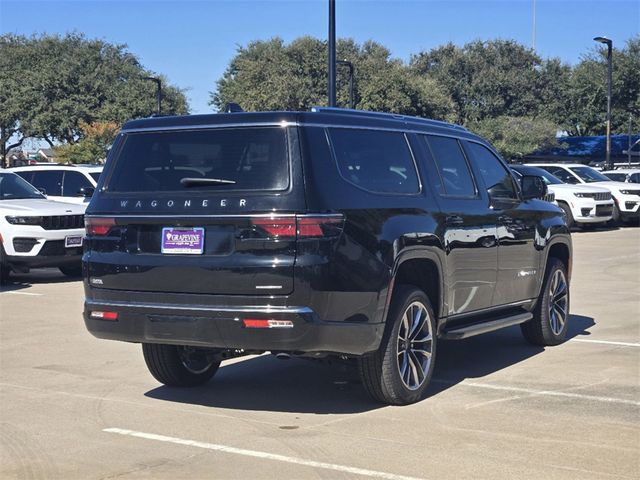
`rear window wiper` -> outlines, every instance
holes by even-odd
[[[234,184],[237,182],[233,180],[213,178],[197,178],[185,177],[180,180],[180,183],[185,187],[197,186],[216,185],[225,185]]]

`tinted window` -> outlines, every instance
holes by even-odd
[[[587,183],[591,183],[605,181],[610,181],[607,177],[596,170],[592,168],[587,166],[581,167],[570,167],[571,171],[578,175],[583,181]]]
[[[472,157],[483,179],[489,194],[493,198],[509,198],[514,199],[518,198],[511,175],[499,159],[487,148],[482,145],[476,143],[468,142],[467,146]]]
[[[79,172],[69,171],[64,172],[63,195],[66,196],[76,196],[80,195],[80,188],[93,188],[93,186],[90,182],[84,175]]]
[[[287,151],[286,130],[280,127],[266,128],[218,129],[191,131],[174,131],[127,134],[122,147],[115,158],[115,165],[108,189],[117,192],[201,190],[214,191],[241,190],[285,190],[289,184],[289,167]]]
[[[640,183],[640,173],[635,173],[630,176],[629,182],[636,183]]]
[[[97,183],[101,174],[101,172],[91,172],[89,175],[93,178],[96,183]]]
[[[445,194],[456,196],[476,196],[476,191],[469,167],[460,145],[456,139],[444,137],[428,136],[427,138],[442,180]]]
[[[339,170],[344,179],[362,188],[373,192],[390,193],[419,193],[419,184],[415,167],[411,153],[404,134],[397,132],[389,132],[366,130],[344,129],[330,129],[329,131]]]
[[[626,182],[626,174],[622,173],[607,173],[606,176],[610,179],[614,181]]]
[[[569,172],[563,168],[557,167],[548,167],[540,167],[561,180],[562,182],[572,184],[576,184],[580,182]]]
[[[45,198],[41,193],[19,176],[12,173],[0,173],[0,200],[22,199],[39,198]]]
[[[32,183],[33,175],[33,171],[25,171],[23,172],[16,172],[17,176],[18,175],[26,181],[30,183]]]
[[[49,170],[47,171],[38,171],[34,172],[33,180],[31,182],[36,188],[44,190],[47,195],[57,196],[61,196],[62,192],[62,181],[63,171],[59,170],[57,171]]]

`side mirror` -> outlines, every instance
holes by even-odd
[[[521,184],[522,188],[523,198],[525,200],[544,197],[547,193],[547,186],[542,177],[529,175],[524,175],[521,179]]]
[[[91,198],[95,191],[95,188],[91,187],[83,187],[81,188],[80,188],[77,194],[77,196],[81,196],[87,198]]]
[[[47,194],[47,192],[45,188],[41,187],[37,187],[37,190],[41,192],[42,194],[46,196]]]

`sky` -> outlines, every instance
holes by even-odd
[[[287,42],[304,35],[327,39],[328,0],[184,0],[86,0],[62,1],[0,0],[0,33],[15,33],[24,35],[81,32],[90,38],[98,38],[114,43],[125,43],[147,69],[166,75],[172,84],[184,89],[189,101],[191,113],[211,113],[214,109],[208,105],[210,94],[239,47],[253,40],[281,37]],[[359,42],[372,39],[388,47],[393,56],[408,61],[411,55],[450,42],[459,45],[478,39],[513,39],[527,46],[533,46],[533,5],[536,13],[535,48],[542,57],[557,57],[573,65],[586,53],[597,46],[591,38],[598,35],[609,36],[618,47],[631,37],[640,34],[640,0],[447,0],[396,1],[336,0],[336,29],[338,37],[349,37]]]

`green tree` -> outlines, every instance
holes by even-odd
[[[533,117],[543,116],[553,118],[562,110],[562,100],[570,69],[557,59],[543,60],[532,50],[514,41],[506,40],[493,40],[488,42],[474,41],[459,48],[451,43],[426,52],[422,52],[412,57],[411,66],[416,73],[424,77],[433,79],[442,85],[455,104],[456,122],[463,124],[503,116],[524,117],[528,116]]]
[[[239,103],[245,110],[308,110],[312,105],[326,105],[327,77],[327,43],[311,37],[301,37],[286,45],[281,38],[252,42],[245,47],[240,47],[222,77],[218,80],[216,91],[211,94],[210,104],[220,110],[229,102]],[[356,70],[354,86],[356,108],[447,119],[451,117],[453,105],[447,94],[436,81],[419,77],[399,60],[391,58],[389,50],[372,40],[360,45],[349,39],[339,39],[336,46],[337,58],[352,61]],[[348,73],[346,69],[339,69],[337,77],[337,98],[340,105],[348,106]]]
[[[585,135],[602,135],[606,133],[606,122],[607,67],[606,48],[598,48],[584,56],[580,62],[574,69],[570,79],[565,120],[562,124],[570,134]],[[629,115],[632,115],[632,132],[640,132],[640,35],[627,41],[622,49],[614,49],[613,54],[612,111],[612,133],[627,133]]]
[[[539,118],[501,116],[494,118],[487,118],[472,123],[468,126],[471,130],[489,140],[504,158],[508,161],[516,160],[527,154],[539,149],[549,148],[558,146],[557,137],[557,126],[550,120]]]
[[[6,138],[16,138],[18,142],[27,137],[42,138],[52,146],[59,141],[72,144],[83,138],[81,123],[106,122],[122,123],[127,119],[150,115],[155,112],[155,84],[142,80],[143,76],[154,76],[153,72],[147,71],[125,45],[116,45],[100,40],[88,39],[81,34],[74,33],[63,36],[51,35],[34,36],[29,38],[8,34],[0,36],[0,123],[4,148],[8,151]],[[160,75],[163,81],[163,108],[166,113],[187,114],[187,103],[183,92],[167,83],[166,79]]]

